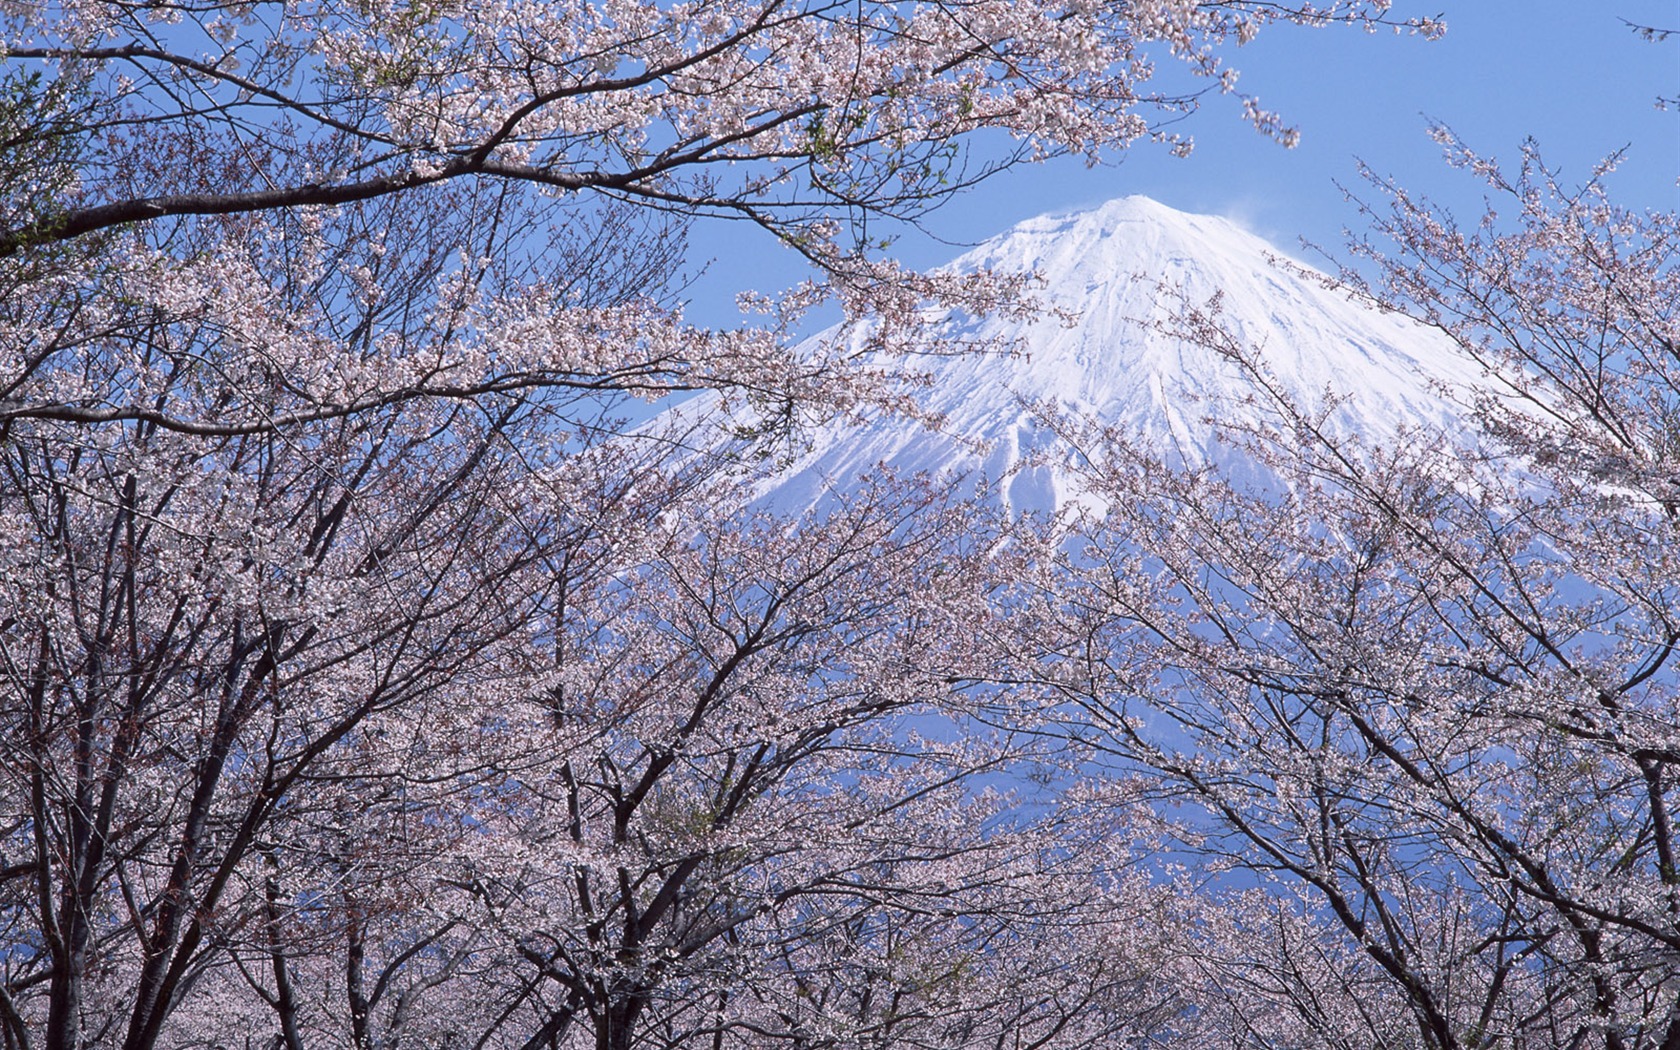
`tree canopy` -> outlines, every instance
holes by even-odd
[[[1236,93],[1226,54],[1269,23],[1383,25],[1388,3],[618,1],[81,3],[0,7],[0,1047],[327,1047],[1393,1047],[1680,1047],[1675,675],[1676,221],[1559,184],[1533,157],[1514,176],[1447,140],[1516,218],[1462,228],[1394,184],[1370,211],[1375,274],[1350,292],[1445,331],[1490,381],[1462,395],[1471,430],[1378,449],[1323,433],[1208,304],[1187,304],[1180,330],[1247,368],[1278,426],[1238,437],[1287,484],[1262,494],[1202,470],[1170,468],[1096,419],[1047,418],[1082,454],[1091,507],[1051,519],[1011,518],[950,479],[886,477],[797,517],[753,508],[755,474],[815,420],[915,409],[913,355],[991,349],[937,344],[925,306],[1032,311],[1031,275],[913,274],[894,263],[881,235],[1002,169],[1067,153],[1099,160],[1142,140],[1181,149],[1173,126],[1207,92]],[[743,323],[705,328],[682,314],[692,223],[746,221],[815,268],[791,289],[742,289]],[[801,313],[832,300],[863,336],[794,344]],[[1247,119],[1287,143],[1290,129],[1246,98]],[[650,423],[651,405],[708,395]]]

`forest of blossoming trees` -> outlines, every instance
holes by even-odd
[[[1680,232],[1675,215],[1618,208],[1601,182],[1561,186],[1535,154],[1506,171],[1442,132],[1444,146],[1502,212],[1457,223],[1397,185],[1373,181],[1349,292],[1444,332],[1489,381],[1460,395],[1470,430],[1382,447],[1333,438],[1205,304],[1186,304],[1181,331],[1245,368],[1276,425],[1233,436],[1285,483],[1259,494],[1209,471],[1174,468],[1100,419],[1053,417],[1094,499],[1058,517],[1011,517],[952,480],[887,477],[791,520],[750,508],[751,467],[833,417],[915,411],[916,355],[986,350],[938,344],[923,307],[1033,311],[1028,279],[909,272],[869,233],[872,220],[913,220],[983,177],[1051,157],[1181,146],[1169,131],[1198,98],[1155,89],[1158,64],[1214,91],[1236,92],[1224,56],[1270,23],[1386,25],[1384,0],[1272,3],[1171,0],[251,0],[16,0],[0,8],[0,1048],[416,1048],[1582,1048],[1680,1050],[1680,679]],[[744,289],[738,327],[698,326],[678,308],[694,223],[745,222],[800,253],[818,276],[791,289]],[[802,316],[825,303],[869,324],[869,343],[795,343]],[[690,412],[678,432],[626,422],[695,391],[714,392],[721,420]],[[1249,100],[1260,134],[1292,133]]]

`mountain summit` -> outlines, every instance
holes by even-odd
[[[766,495],[775,505],[796,510],[884,465],[900,473],[956,471],[1003,484],[999,493],[1016,509],[1047,509],[1071,495],[1053,454],[1032,466],[1032,453],[1046,451],[1048,439],[1030,405],[1051,403],[1129,430],[1181,462],[1230,462],[1234,453],[1216,438],[1216,425],[1258,420],[1263,411],[1248,400],[1251,385],[1219,353],[1171,334],[1182,302],[1203,304],[1218,293],[1225,327],[1246,344],[1259,348],[1265,366],[1298,403],[1312,408],[1339,399],[1330,427],[1374,441],[1388,440],[1401,424],[1442,424],[1455,414],[1431,388],[1431,381],[1471,378],[1441,336],[1407,319],[1356,304],[1314,270],[1278,261],[1279,251],[1227,219],[1187,214],[1135,195],[1086,210],[1032,218],[960,255],[945,270],[1038,274],[1044,303],[1075,322],[1048,313],[1033,321],[951,316],[943,323],[952,335],[1014,341],[1022,354],[934,358],[922,403],[947,421],[938,433],[910,420],[885,418],[863,425],[833,424],[816,433],[811,450],[779,474]]]

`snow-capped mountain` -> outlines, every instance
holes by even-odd
[[[1448,424],[1455,413],[1431,387],[1431,380],[1473,381],[1473,375],[1439,335],[1412,322],[1354,303],[1312,271],[1277,262],[1278,250],[1226,219],[1183,213],[1136,195],[1088,210],[1033,218],[961,255],[947,269],[1038,273],[1045,303],[1078,319],[1073,325],[1048,313],[1032,322],[952,316],[943,323],[953,335],[1018,341],[1021,355],[935,358],[923,403],[947,421],[939,433],[908,419],[884,418],[862,425],[835,423],[815,434],[810,451],[780,472],[767,492],[768,501],[790,511],[816,503],[824,494],[884,465],[900,473],[957,471],[995,483],[1012,508],[1037,509],[1057,505],[1072,493],[1031,405],[1049,402],[1128,429],[1180,460],[1220,462],[1236,454],[1216,440],[1214,417],[1227,424],[1257,417],[1265,410],[1244,401],[1251,388],[1235,367],[1212,350],[1166,332],[1184,300],[1200,304],[1219,292],[1225,326],[1242,340],[1261,349],[1265,365],[1298,404],[1316,406],[1346,398],[1330,418],[1333,429],[1379,442],[1391,437],[1399,424]],[[1163,286],[1182,289],[1183,300],[1163,291]]]

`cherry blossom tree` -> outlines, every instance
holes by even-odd
[[[1247,1045],[1651,1048],[1680,1046],[1680,893],[1673,815],[1677,783],[1676,448],[1680,228],[1675,215],[1614,205],[1599,174],[1583,188],[1566,187],[1528,151],[1514,175],[1442,133],[1451,158],[1486,181],[1491,209],[1470,229],[1390,182],[1360,248],[1381,276],[1344,275],[1367,301],[1411,314],[1484,369],[1481,385],[1456,391],[1466,415],[1462,433],[1407,433],[1391,448],[1329,436],[1323,407],[1293,403],[1269,377],[1262,353],[1222,329],[1215,304],[1186,309],[1185,329],[1244,367],[1274,423],[1234,437],[1271,469],[1276,484],[1236,486],[1207,471],[1173,470],[1098,425],[1069,424],[1095,490],[1120,511],[1086,520],[1062,566],[1076,583],[1034,628],[1059,639],[1045,663],[1074,733],[1130,768],[1151,769],[1170,798],[1192,805],[1180,841],[1223,886],[1231,907],[1209,934],[1210,992],[1231,1002]]]
[[[31,687],[7,713],[8,791],[26,816],[8,835],[7,919],[19,938],[7,961],[10,1039],[25,1045],[237,1045],[230,1031],[294,1047],[421,1045],[971,1045],[1030,1030],[1040,1045],[1089,1045],[1173,1023],[1179,1005],[1157,959],[1179,949],[1133,942],[1169,898],[1140,876],[1112,802],[1025,818],[995,786],[1025,761],[1055,761],[1038,736],[974,735],[986,711],[961,706],[947,683],[993,676],[987,582],[999,537],[968,507],[890,491],[790,531],[784,522],[717,521],[715,488],[692,493],[622,467],[622,450],[573,449],[546,468],[493,453],[520,448],[518,419],[494,429],[447,406],[423,419],[410,406],[356,441],[338,419],[307,456],[278,455],[268,434],[213,444],[231,462],[206,462],[204,438],[164,430],[87,457],[145,459],[152,490],[113,470],[117,493],[36,482],[62,530],[10,548],[9,586],[62,597],[8,628],[9,671]],[[1101,817],[1107,834],[1073,838],[1065,829]],[[1081,952],[1094,935],[1113,945],[1093,966]],[[272,458],[249,480],[238,455]],[[331,487],[358,476],[353,500]]]
[[[109,403],[109,393],[52,389],[56,350],[42,342],[102,280],[178,281],[187,298],[225,280],[260,298],[267,283],[226,247],[308,253],[342,300],[320,304],[331,315],[367,317],[354,303],[390,293],[383,221],[436,223],[449,208],[495,226],[497,209],[520,207],[536,230],[500,228],[501,244],[479,238],[454,269],[460,313],[436,318],[493,365],[440,348],[406,370],[361,368],[353,381],[307,382],[324,348],[304,345],[308,322],[273,352],[288,403],[221,406],[215,426],[253,428],[415,396],[460,395],[530,383],[648,389],[727,384],[764,393],[774,377],[822,372],[815,362],[792,368],[773,335],[735,333],[721,345],[682,326],[679,315],[572,311],[560,287],[481,289],[475,281],[481,250],[541,249],[543,223],[578,230],[614,200],[630,214],[712,216],[757,223],[813,264],[820,279],[783,297],[754,301],[785,320],[824,296],[898,322],[873,328],[879,343],[911,346],[910,308],[930,295],[980,310],[1020,298],[1020,283],[940,280],[901,272],[880,254],[879,218],[915,218],[973,181],[1010,164],[1073,151],[1093,160],[1144,137],[1175,141],[1163,124],[1195,106],[1203,90],[1235,91],[1220,47],[1249,39],[1267,22],[1374,24],[1386,18],[1387,0],[1318,4],[1218,3],[850,5],[721,1],[687,5],[577,2],[534,9],[522,3],[384,6],[347,3],[205,5],[163,10],[102,1],[75,6],[13,4],[0,17],[7,89],[0,169],[11,174],[0,242],[13,298],[38,297],[41,313],[18,318],[16,359],[5,363],[0,418],[148,419],[203,428],[150,404]],[[327,224],[324,241],[313,227],[334,206],[382,201],[356,214],[384,217],[355,231]],[[553,330],[494,348],[476,336],[515,330],[541,316]],[[197,272],[129,278],[180,254],[190,250]],[[361,333],[380,361],[395,355],[373,341],[405,338],[382,321]],[[1161,61],[1191,74],[1182,89],[1153,88]],[[1261,129],[1287,139],[1287,129],[1247,98],[1246,113]],[[93,267],[74,254],[53,270],[54,244],[103,258]],[[251,325],[269,312],[247,301],[239,317]],[[974,153],[965,144],[979,132],[1000,132]],[[436,237],[440,258],[468,247]],[[1426,20],[1400,23],[1427,34],[1440,27]],[[794,383],[791,404],[814,393]]]
[[[62,404],[149,404],[153,416],[110,422],[38,418],[11,422],[5,446],[5,624],[8,916],[17,937],[6,954],[9,1037],[22,1044],[154,1046],[172,1014],[234,945],[271,939],[283,903],[285,842],[353,803],[346,753],[391,710],[413,725],[491,701],[493,684],[519,689],[506,666],[530,608],[538,559],[565,538],[531,516],[541,500],[570,500],[567,479],[590,459],[544,452],[542,443],[568,440],[553,422],[563,405],[519,392],[407,403],[281,426],[224,426],[260,396],[285,401],[290,384],[356,382],[354,349],[310,360],[292,312],[241,297],[258,283],[224,256],[184,266],[124,266],[100,277],[130,294],[123,303],[67,290],[59,307],[78,338],[56,351],[65,366],[37,371],[35,378],[104,397],[63,397]],[[417,244],[392,244],[396,280],[440,280],[425,230]],[[350,844],[321,843],[322,863],[344,864]],[[296,290],[333,299],[342,293],[325,280]],[[317,316],[323,324],[356,328],[355,318]],[[275,370],[293,352],[299,372]]]
[[[1152,913],[1187,906],[1136,871],[1130,824],[1089,830],[1128,805],[1014,804],[999,783],[1027,763],[1059,763],[1044,734],[995,718],[998,637],[988,629],[1009,539],[973,507],[926,495],[873,499],[796,524],[719,512],[750,498],[729,474],[810,418],[903,407],[901,365],[842,345],[790,346],[800,311],[825,298],[878,321],[869,350],[924,350],[915,309],[927,300],[1024,310],[1025,282],[907,275],[883,256],[881,219],[914,220],[973,180],[1020,161],[1105,152],[1164,132],[1205,91],[1234,90],[1220,53],[1268,23],[1384,22],[1387,3],[767,3],[89,3],[0,9],[0,992],[0,1040],[8,1047],[287,1046],[1106,1045],[1184,1030],[1193,1016],[1169,978],[1188,956],[1180,940],[1148,934]],[[721,217],[755,223],[814,266],[817,277],[780,295],[745,296],[758,319],[715,331],[683,319],[687,224]],[[651,401],[708,390],[729,410],[726,433],[636,430]],[[1289,131],[1247,98],[1247,118],[1283,139]],[[1191,79],[1155,88],[1156,63],[1182,66]]]
[[[1055,762],[1042,737],[992,733],[946,684],[992,664],[988,578],[999,537],[972,508],[889,486],[791,531],[780,521],[682,521],[630,581],[614,580],[593,613],[574,614],[555,685],[493,749],[499,769],[522,740],[561,740],[511,765],[520,773],[477,818],[500,825],[499,851],[475,834],[454,860],[474,927],[495,929],[512,957],[495,996],[494,1026],[517,1033],[513,1045],[675,1046],[974,1045],[1036,1029],[1043,1045],[1093,1045],[1119,1032],[1133,1037],[1169,1020],[1177,1000],[1152,977],[1158,954],[1147,945],[1109,954],[1097,970],[1083,964],[1074,946],[1086,935],[1124,936],[1154,919],[1155,901],[1127,846],[1087,834],[1088,850],[1065,831],[1082,817],[1069,806],[1029,820],[997,786],[1028,761]],[[1119,994],[1155,987],[1154,999]]]
[[[67,8],[22,3],[7,9],[4,37],[21,108],[61,114],[12,139],[14,150],[68,149],[78,177],[31,217],[16,217],[0,239],[4,251],[170,216],[236,214],[365,200],[460,179],[530,183],[555,196],[590,192],[764,223],[813,255],[829,252],[837,218],[864,226],[870,213],[916,214],[965,181],[1021,157],[1073,152],[1091,156],[1146,136],[1175,142],[1157,123],[1195,106],[1197,88],[1153,88],[1156,63],[1170,61],[1228,93],[1236,83],[1218,56],[1223,45],[1248,40],[1268,21],[1369,23],[1383,18],[1388,2],[1218,3],[837,4],[718,0],[672,6],[627,0],[549,4],[369,5],[333,1],[156,9],[100,1]],[[961,137],[984,128],[1009,131],[1021,147],[971,169],[962,162]],[[1248,117],[1265,132],[1287,135],[1278,118],[1245,99]],[[52,86],[75,84],[72,103],[28,87],[41,69]],[[1406,24],[1431,33],[1440,27],[1425,20]]]

